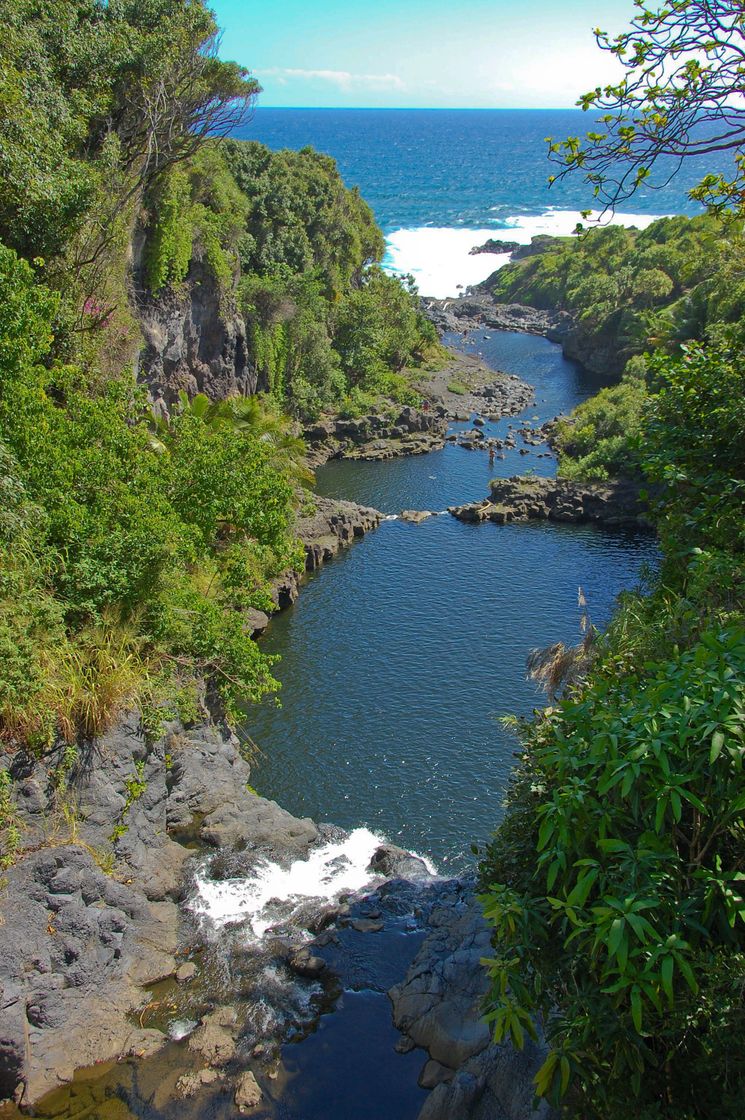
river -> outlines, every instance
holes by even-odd
[[[486,840],[498,822],[516,746],[514,735],[499,719],[508,714],[527,715],[545,700],[525,674],[526,655],[532,648],[579,640],[578,586],[584,589],[593,623],[606,625],[619,592],[636,584],[643,566],[656,560],[656,545],[650,534],[612,532],[591,526],[536,523],[467,525],[445,514],[416,525],[392,519],[309,578],[296,605],[273,619],[261,645],[267,652],[280,654],[281,708],[270,701],[249,712],[245,727],[263,752],[253,770],[257,790],[295,813],[353,828],[363,825],[431,858],[442,872],[462,871],[473,858],[470,845]],[[420,456],[377,462],[332,461],[318,471],[318,492],[374,506],[391,515],[406,509],[446,510],[447,506],[485,497],[490,477],[521,473],[554,474],[555,459],[538,457],[543,445],[521,456],[518,447],[490,466],[486,453],[448,445],[443,450]],[[494,331],[445,341],[480,354],[491,367],[516,374],[536,387],[536,404],[520,416],[485,425],[485,434],[503,436],[527,420],[536,426],[596,392],[601,382],[562,355],[559,347],[538,336]]]

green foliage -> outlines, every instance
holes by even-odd
[[[351,389],[391,397],[402,403],[416,403],[419,398],[408,385],[394,375],[408,364],[419,364],[436,343],[436,331],[420,311],[413,286],[386,275],[376,264],[385,249],[382,236],[359,192],[345,188],[333,160],[310,150],[273,152],[254,142],[229,141],[222,150],[248,206],[243,233],[236,242],[243,272],[237,295],[247,323],[252,352],[264,386],[278,402],[304,418],[312,418],[346,400]]]
[[[660,219],[642,231],[615,226],[593,229],[579,237],[546,239],[542,251],[502,267],[489,282],[497,300],[572,311],[576,322],[575,331],[579,352],[602,353],[604,368],[610,373],[620,373],[631,357],[660,346],[673,352],[682,341],[707,339],[715,323],[729,323],[740,332],[745,298],[742,233],[733,225],[704,215],[693,219],[681,217]]]
[[[408,361],[422,361],[428,347],[436,342],[436,331],[420,310],[413,282],[404,283],[398,278],[387,275],[378,267],[369,270],[359,288],[352,289],[339,306],[335,319],[334,345],[340,355],[341,365],[349,385],[372,391],[378,387],[387,370],[399,371]]]
[[[657,356],[650,360],[650,379],[654,393],[645,432],[647,473],[651,480],[664,488],[660,502],[661,528],[665,553],[674,565],[694,548],[722,550],[740,556],[745,552],[745,520],[742,515],[745,504],[745,362],[738,348],[713,347],[687,347],[683,359],[674,363]]]
[[[554,1052],[567,1061],[597,1115],[615,1117],[631,1086],[640,1103],[669,1094],[679,1116],[708,1114],[683,1110],[706,1066],[724,1101],[731,1098],[743,1069],[728,1071],[727,1033],[740,1022],[735,976],[723,985],[721,972],[745,959],[745,903],[741,863],[745,850],[745,799],[741,761],[745,710],[745,628],[706,631],[692,648],[644,665],[643,672],[622,677],[597,672],[581,696],[564,701],[525,734],[531,769],[530,840],[537,856],[533,868],[514,872],[498,838],[486,874],[500,879],[487,898],[486,914],[494,923],[499,954],[489,967],[497,989],[493,1019],[498,1038],[510,1034],[518,1044],[536,1009],[545,1011]],[[546,1087],[557,1097],[562,1068],[553,1062],[546,1070]],[[699,1025],[692,1038],[686,1027],[693,1018]]]
[[[613,36],[597,28],[594,35],[601,49],[613,55],[621,80],[591,90],[579,99],[578,106],[595,114],[592,131],[556,143],[549,139],[549,157],[561,170],[550,181],[579,172],[592,189],[593,196],[608,210],[631,197],[642,184],[653,181],[654,170],[660,170],[663,181],[688,158],[730,151],[733,165],[726,173],[709,173],[689,194],[718,213],[731,206],[742,216],[745,200],[745,110],[737,96],[742,84],[745,37],[745,21],[740,0],[675,0],[661,5],[634,0],[635,14],[621,34]]]
[[[661,354],[648,360],[649,393],[637,445],[644,470],[657,489],[656,515],[664,554],[662,569],[649,595],[626,594],[587,672],[560,702],[520,728],[524,752],[509,793],[507,815],[481,863],[485,910],[495,930],[489,1015],[498,1038],[509,1037],[519,1046],[540,1013],[552,1049],[536,1081],[538,1093],[591,1118],[625,1120],[630,1105],[643,1120],[702,1120],[739,1117],[745,1073],[741,990],[745,959],[745,616],[745,537],[742,514],[745,491],[744,360],[737,349],[690,347],[675,361]],[[605,399],[585,412],[600,433],[619,403]]]
[[[191,159],[172,168],[161,176],[149,193],[147,200],[151,218],[147,233],[145,272],[149,288],[156,296],[167,286],[177,286],[186,278],[193,255],[197,253],[206,263],[224,293],[231,288],[238,269],[238,246],[245,226],[247,203],[228,170],[220,144],[212,142],[204,145]]]
[[[123,704],[147,698],[160,676],[206,674],[213,678],[226,706],[275,688],[266,659],[244,629],[242,609],[267,605],[267,579],[299,559],[289,533],[294,495],[279,445],[254,423],[214,424],[214,417],[196,403],[172,418],[168,431],[155,440],[145,400],[128,377],[97,385],[79,368],[42,365],[50,344],[54,299],[38,284],[30,267],[0,247],[0,418],[5,442],[0,447],[8,506],[4,515],[0,588],[0,647],[5,653],[0,670],[0,734],[12,742],[24,737],[47,743],[56,732],[68,738],[99,732]]]
[[[12,782],[9,772],[4,768],[0,768],[0,870],[6,870],[14,863],[21,846],[21,827],[19,822],[13,797]]]
[[[356,190],[345,189],[334,160],[311,149],[273,152],[257,142],[227,141],[224,146],[225,158],[238,186],[248,200],[249,216],[241,247],[241,266],[245,275],[262,276],[316,274],[328,299],[333,300],[359,280],[365,265],[380,259],[384,251],[384,240],[370,209]]]
[[[456,380],[452,380],[447,385],[447,390],[452,393],[458,395],[466,395],[469,391],[468,387],[463,382]]]
[[[206,135],[220,135],[240,116],[258,88],[241,67],[217,60],[214,48],[217,30],[211,11],[200,0],[184,3],[179,0],[54,0],[40,5],[32,0],[4,0],[0,81],[0,239],[26,256],[58,257],[69,252],[75,241],[82,250],[99,249],[108,236],[112,215],[170,165],[192,153]]]
[[[570,417],[559,419],[552,436],[552,441],[560,456],[559,475],[571,479],[595,479],[602,480],[617,476],[640,477],[640,437],[643,417],[648,395],[644,381],[633,377],[626,377],[616,386],[602,390],[574,410]]]

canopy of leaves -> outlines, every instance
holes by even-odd
[[[146,399],[128,374],[96,384],[80,366],[46,365],[57,298],[36,280],[31,267],[0,246],[0,452],[6,472],[0,586],[0,647],[8,653],[0,670],[0,737],[32,739],[79,732],[63,682],[81,648],[90,648],[91,628],[110,634],[128,626],[142,684],[205,675],[213,679],[226,707],[276,688],[267,659],[252,640],[242,614],[246,607],[269,607],[267,579],[300,560],[290,535],[294,491],[277,461],[277,445],[264,441],[252,423],[215,426],[197,410],[187,408],[172,418],[168,431],[155,441]],[[102,673],[96,669],[91,688],[101,687]],[[122,655],[131,668],[132,648]]]
[[[641,184],[664,175],[668,181],[688,157],[732,152],[732,172],[706,175],[690,196],[719,211],[728,206],[741,214],[745,211],[745,15],[741,0],[670,0],[662,5],[633,0],[637,12],[629,30],[613,38],[599,29],[594,32],[599,46],[619,59],[625,71],[620,82],[589,91],[577,103],[585,110],[600,113],[594,132],[557,142],[549,140],[549,155],[560,168],[556,179],[571,173],[581,173],[606,211],[631,197]]]
[[[603,355],[603,367],[608,374],[620,374],[630,357],[659,346],[674,350],[682,341],[707,339],[714,324],[731,323],[742,338],[742,324],[745,317],[745,244],[740,230],[709,215],[691,219],[680,217],[659,219],[642,231],[615,226],[593,229],[578,238],[557,238],[543,241],[540,252],[504,266],[486,282],[498,302],[520,302],[541,308],[570,310],[576,323],[574,335],[577,350],[590,361],[594,353]]]
[[[211,11],[199,0],[53,0],[43,5],[31,0],[4,0],[0,70],[0,239],[28,257],[61,255],[96,206],[106,211],[143,187],[168,166],[195,151],[206,134],[218,135],[238,120],[258,88],[241,67],[218,60],[215,53],[217,30]]]
[[[519,1045],[539,1012],[544,1016],[552,1051],[536,1080],[539,1093],[557,1101],[564,1095],[578,1114],[612,1120],[628,1117],[629,1101],[642,1118],[739,1117],[745,1077],[741,988],[745,959],[745,748],[745,521],[745,364],[740,349],[691,348],[675,360],[658,354],[649,365],[650,399],[643,409],[638,449],[645,471],[658,489],[657,516],[664,555],[661,571],[650,595],[628,594],[596,652],[591,669],[563,700],[520,729],[525,752],[511,788],[507,816],[480,865],[486,911],[495,928],[490,1017],[498,1038],[510,1037]]]

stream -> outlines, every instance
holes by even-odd
[[[525,675],[525,659],[532,648],[579,640],[578,586],[583,588],[595,626],[605,626],[619,592],[636,584],[643,566],[656,561],[656,542],[650,534],[609,531],[594,526],[547,523],[465,525],[445,513],[418,525],[391,519],[309,578],[296,605],[274,618],[261,644],[266,652],[280,654],[281,708],[271,700],[252,710],[245,727],[263,752],[253,769],[256,789],[296,814],[352,828],[364,826],[405,847],[427,855],[443,873],[458,873],[472,863],[471,844],[486,841],[500,819],[504,791],[514,759],[515,738],[499,719],[508,714],[527,715],[545,700]],[[555,474],[555,461],[541,445],[521,456],[519,444],[490,466],[487,453],[450,445],[426,455],[375,462],[334,460],[317,471],[318,492],[372,506],[392,516],[404,509],[444,511],[451,505],[484,498],[490,478],[521,473]],[[491,367],[518,375],[536,387],[536,405],[518,416],[485,425],[484,433],[502,438],[528,421],[535,427],[594,394],[603,382],[562,356],[560,347],[539,336],[490,331],[444,341],[480,355]]]
[[[370,900],[357,892],[370,880],[369,861],[383,838],[420,853],[446,877],[474,868],[471,844],[486,841],[498,823],[517,741],[498,717],[528,714],[545,700],[524,674],[529,649],[578,638],[577,588],[583,587],[595,625],[607,624],[619,591],[637,584],[644,564],[655,564],[658,550],[652,534],[613,532],[582,524],[464,524],[444,512],[451,505],[484,498],[490,478],[521,473],[554,474],[555,462],[544,444],[527,449],[518,436],[516,447],[490,465],[487,453],[448,444],[440,451],[382,462],[332,461],[318,471],[318,493],[374,506],[392,517],[308,579],[297,604],[273,618],[261,642],[267,652],[281,654],[282,707],[269,702],[248,710],[244,730],[262,749],[252,768],[252,783],[291,812],[350,829],[348,837],[332,828],[311,856],[288,867],[269,863],[241,872],[241,852],[203,859],[184,909],[198,947],[199,979],[192,991],[167,980],[152,989],[154,1011],[146,1023],[168,1031],[172,1041],[144,1062],[132,1059],[79,1071],[71,1083],[45,1099],[35,1115],[69,1120],[234,1120],[233,1089],[216,1075],[193,1095],[182,1096],[179,1078],[194,1065],[186,1039],[206,1009],[226,1004],[239,1010],[242,1025],[237,1060],[244,1070],[268,1052],[266,1039],[282,1043],[274,1071],[260,1074],[264,1099],[250,1114],[259,1120],[416,1120],[427,1094],[418,1083],[424,1052],[397,1053],[388,989],[403,978],[426,936],[425,891],[408,882],[389,883]],[[481,355],[486,363],[535,385],[536,407],[484,427],[485,434],[503,438],[513,429],[539,425],[594,393],[601,385],[544,338],[521,334],[482,332],[445,341]],[[333,968],[324,982],[298,980],[277,955],[276,932],[311,900],[331,899],[344,890],[352,896],[352,915],[372,923],[376,932],[359,932],[343,921],[327,946]],[[406,508],[438,513],[417,526],[394,517]],[[210,876],[211,860],[235,860],[236,872]]]

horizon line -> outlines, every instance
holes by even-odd
[[[564,112],[570,111],[585,112],[578,106],[541,107],[519,106],[454,106],[450,107],[436,106],[379,106],[345,105],[341,106],[333,105],[272,105],[256,104],[254,111],[262,109],[281,110],[363,111],[410,112],[422,111],[427,112]]]

